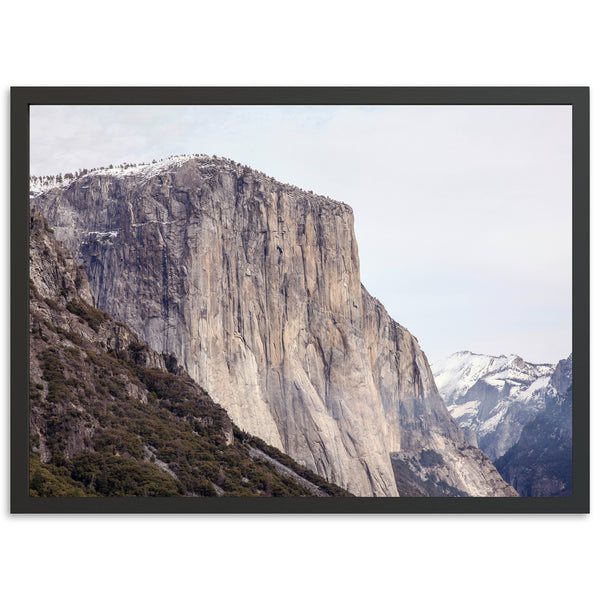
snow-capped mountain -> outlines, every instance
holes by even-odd
[[[545,391],[556,365],[528,363],[517,355],[501,356],[490,356],[461,351],[431,365],[437,387],[449,411],[465,431],[471,442],[475,442],[492,460],[496,460],[518,441],[524,426],[534,418],[545,406]]]
[[[572,366],[572,354],[566,359],[559,362],[545,391],[545,409],[537,414],[533,420],[526,424],[517,443],[494,463],[506,481],[513,485],[522,496],[570,496],[572,492],[572,383],[573,379]]]

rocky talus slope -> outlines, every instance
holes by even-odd
[[[159,354],[141,342],[131,330],[94,306],[94,299],[83,267],[77,267],[66,247],[55,239],[44,218],[34,209],[31,214],[30,229],[30,495],[36,496],[313,496],[349,495],[343,490],[319,477],[261,440],[243,433],[232,424],[224,409],[215,404],[201,388],[184,373],[172,356]]]
[[[99,170],[49,189],[34,190],[31,202],[45,214],[57,235],[84,265],[99,306],[129,326],[156,351],[173,354],[194,379],[227,410],[233,421],[251,434],[258,435],[319,474],[358,495],[393,496],[412,493],[403,487],[407,479],[423,482],[425,495],[467,494],[476,496],[515,495],[484,454],[469,445],[462,431],[448,413],[438,393],[429,365],[415,338],[388,315],[383,306],[362,287],[352,211],[347,205],[285,184],[229,160],[200,156],[175,158],[136,168]]]

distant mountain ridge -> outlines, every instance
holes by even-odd
[[[450,412],[464,429],[467,436],[492,458],[501,475],[523,496],[569,496],[572,492],[572,355],[555,365],[528,363],[517,355],[491,356],[462,351],[434,364],[433,369],[436,382]]]
[[[461,351],[433,364],[432,369],[436,383],[448,410],[470,437],[492,460],[496,460],[518,441],[523,427],[545,408],[545,391],[556,365],[528,363],[517,355],[497,356],[478,354],[468,351]]]
[[[572,354],[566,359],[559,361],[545,390],[545,408],[536,415],[533,420],[526,424],[517,443],[494,463],[505,479],[523,496],[571,496],[573,487],[572,478],[572,425],[573,385]]]

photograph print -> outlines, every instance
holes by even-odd
[[[573,374],[574,290],[573,105],[566,103],[454,103],[366,102],[330,103],[324,89],[322,103],[238,102],[160,103],[29,103],[28,341],[28,511],[41,511],[49,497],[69,503],[51,510],[79,512],[89,499],[172,500],[156,511],[176,512],[183,501],[187,511],[254,510],[325,511],[376,511],[438,510],[476,499],[492,503],[479,510],[535,511],[534,499],[560,511],[573,496],[573,396],[573,382],[588,377],[583,366]]]

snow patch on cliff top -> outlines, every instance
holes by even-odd
[[[133,164],[125,163],[117,166],[103,167],[88,170],[83,168],[74,174],[63,174],[38,177],[34,176],[30,177],[30,196],[35,196],[54,188],[67,188],[77,181],[81,182],[93,176],[102,175],[108,175],[119,178],[132,177],[140,177],[144,179],[149,179],[157,175],[169,172],[194,159],[215,165],[218,162],[223,165],[234,162],[227,159],[220,159],[202,154],[182,154],[147,163]],[[80,186],[85,189],[87,185]]]
[[[239,178],[251,173],[255,176],[261,177],[276,182],[289,192],[300,192],[331,203],[352,212],[352,208],[347,204],[288,183],[278,181],[262,172],[228,158],[198,154],[181,154],[148,163],[132,164],[127,163],[115,166],[85,169],[72,173],[44,176],[30,176],[30,199],[55,188],[67,188],[75,184],[79,185],[81,190],[87,188],[86,181],[95,176],[108,176],[119,179],[130,178],[138,179],[142,183],[162,174],[172,173],[186,163],[194,160],[197,168],[201,170],[217,168],[221,171],[235,172]]]

